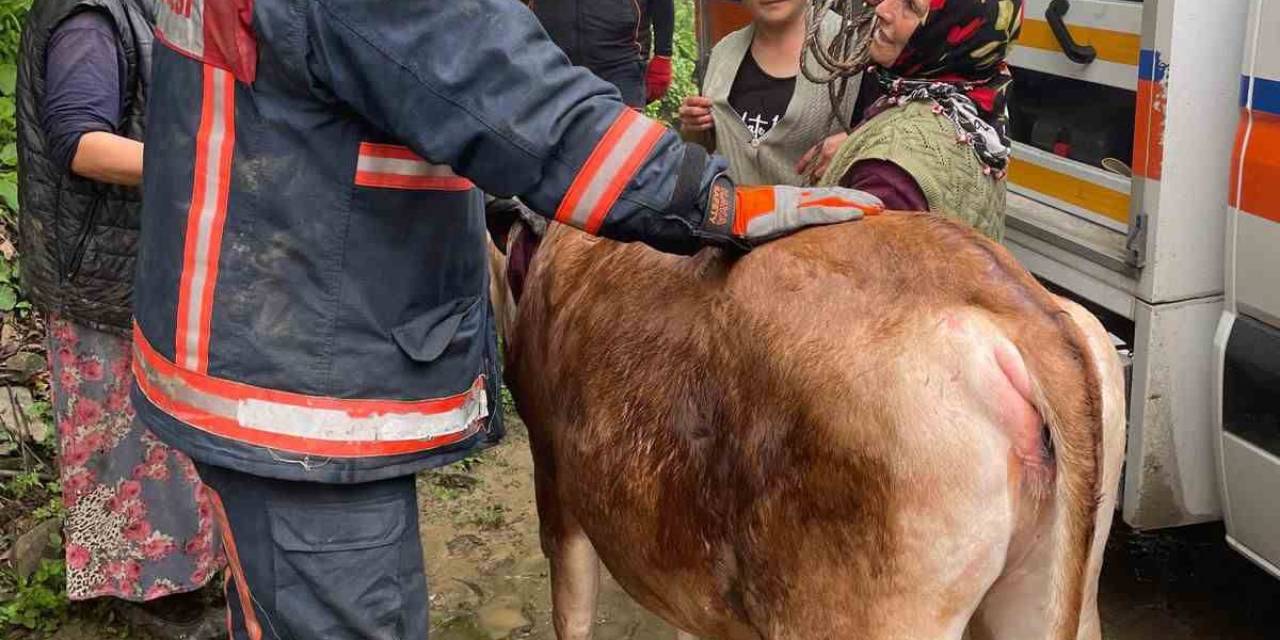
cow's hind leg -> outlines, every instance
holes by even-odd
[[[1106,544],[1117,502],[1125,445],[1125,406],[1123,374],[1106,332],[1093,316],[1076,304],[1063,300],[1064,309],[1079,323],[1088,340],[1088,347],[1094,356],[1102,391],[1101,473],[1102,493],[1097,509],[1091,553],[1086,570],[1082,608],[1077,640],[1101,640],[1101,631],[1097,603],[1098,585]],[[1020,640],[1026,638],[1048,638],[1051,632],[1046,603],[1054,596],[1053,573],[1055,556],[1061,551],[1053,546],[1052,513],[1047,513],[1029,538],[1038,541],[1026,556],[1005,569],[1004,574],[988,593],[973,620],[970,629],[971,640]]]
[[[562,536],[553,544],[553,548],[545,550],[550,561],[553,605],[553,620],[557,638],[561,640],[589,640],[592,635],[600,577],[600,561],[594,549],[584,533],[579,529]]]
[[[531,438],[535,462],[535,486],[543,552],[549,560],[552,588],[553,623],[557,640],[589,640],[592,635],[598,591],[600,584],[600,560],[590,541],[572,514],[560,500],[553,460],[539,442]]]

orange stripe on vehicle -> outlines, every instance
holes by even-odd
[[[1248,111],[1242,119],[1235,155],[1237,159],[1244,150],[1243,162],[1233,162],[1231,204],[1243,212],[1275,222],[1280,223],[1280,116],[1258,111]],[[1245,129],[1249,124],[1250,117],[1253,125],[1248,128],[1249,136],[1247,148],[1243,146]]]
[[[1097,52],[1097,59],[1127,65],[1139,65],[1141,49],[1141,36],[1137,34],[1072,24],[1068,26],[1074,39],[1081,45],[1093,46]],[[1061,52],[1062,48],[1047,22],[1033,19],[1024,19],[1019,37],[1015,40],[1015,45],[1055,52]]]
[[[1159,181],[1162,176],[1163,152],[1163,138],[1165,122],[1165,100],[1162,85],[1153,81],[1139,79],[1137,89],[1137,108],[1135,114],[1135,123],[1133,149],[1133,175]]]
[[[1128,194],[1113,190],[1086,180],[1063,173],[1057,172],[1017,158],[1011,158],[1009,168],[1009,180],[1014,183],[1123,223],[1128,223],[1130,198]]]

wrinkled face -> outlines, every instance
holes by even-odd
[[[867,0],[867,4],[875,7],[878,23],[870,44],[870,56],[876,64],[886,68],[891,67],[901,54],[912,36],[928,14],[929,0]]]
[[[745,0],[745,4],[752,17],[753,22],[771,26],[785,25],[802,18],[808,0]]]

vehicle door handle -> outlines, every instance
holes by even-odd
[[[1081,45],[1074,40],[1064,20],[1070,9],[1069,0],[1052,0],[1046,11],[1046,19],[1057,41],[1068,59],[1079,64],[1090,64],[1096,59],[1097,53],[1095,47],[1088,45]]]

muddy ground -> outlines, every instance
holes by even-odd
[[[430,578],[433,640],[551,640],[548,568],[539,548],[527,432],[517,420],[511,420],[512,432],[505,444],[461,463],[419,477],[422,535]],[[1280,583],[1226,548],[1220,526],[1197,527],[1156,534],[1138,534],[1120,525],[1111,536],[1102,584],[1101,601],[1105,640],[1280,640]],[[606,574],[598,613],[597,640],[673,640],[675,631],[636,605]],[[50,640],[153,639],[96,617],[73,613],[71,621]],[[21,633],[22,640],[40,636]]]

